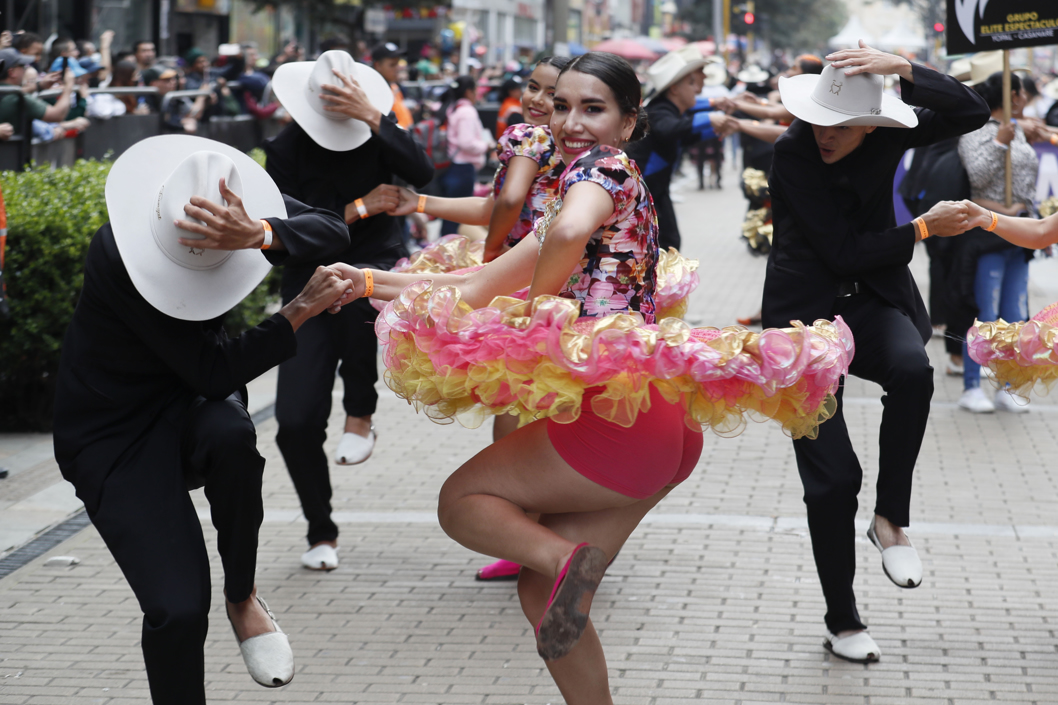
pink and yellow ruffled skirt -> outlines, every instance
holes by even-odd
[[[1009,323],[1001,319],[993,322],[976,321],[966,337],[970,357],[983,366],[989,367],[995,374],[995,383],[1002,385],[1010,384],[1011,392],[1025,398],[1037,386],[1044,393],[1048,392],[1058,380],[1058,303],[1047,306],[1027,322]]]
[[[411,256],[398,261],[392,272],[433,274],[470,272],[482,267],[484,242],[472,241],[462,235],[448,235]],[[655,299],[658,320],[669,317],[681,318],[686,314],[689,294],[699,285],[699,279],[696,271],[699,265],[698,261],[684,258],[674,248],[659,253]],[[521,300],[527,299],[528,291],[528,287],[510,295]],[[376,308],[382,310],[383,302],[372,301]]]
[[[841,319],[786,329],[769,329],[757,334],[742,327],[693,329],[679,318],[664,318],[656,325],[646,325],[638,314],[618,314],[600,318],[581,318],[576,300],[542,296],[530,303],[511,297],[496,297],[487,308],[473,309],[460,299],[459,290],[422,281],[408,286],[399,297],[385,306],[375,325],[386,365],[385,381],[392,390],[438,422],[456,421],[474,428],[491,415],[515,413],[523,424],[546,417],[565,424],[577,419],[586,390],[602,390],[591,399],[594,413],[627,428],[650,407],[650,388],[654,388],[670,403],[682,403],[688,427],[707,426],[723,437],[742,432],[747,419],[777,421],[789,436],[812,438],[836,409],[835,392],[855,350],[851,332]]]

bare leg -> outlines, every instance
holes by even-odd
[[[554,579],[577,544],[530,519],[525,513],[559,514],[573,512],[592,512],[637,504],[636,500],[594,483],[572,469],[553,448],[547,435],[546,421],[537,421],[516,431],[497,443],[490,445],[456,471],[445,483],[440,492],[438,513],[441,526],[450,537],[470,549],[518,563]]]
[[[344,432],[350,433],[354,433],[368,439],[370,434],[372,425],[372,416],[359,417],[347,416]]]
[[[271,619],[258,602],[256,598],[256,585],[249,598],[243,602],[235,603],[225,600],[227,612],[236,632],[237,638],[240,643],[251,637],[274,631]]]

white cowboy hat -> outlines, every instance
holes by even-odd
[[[1040,88],[1040,93],[1051,99],[1058,100],[1058,79],[1054,79],[1049,82]]]
[[[726,83],[728,75],[721,59],[711,56],[704,68],[706,86],[717,86]]]
[[[970,69],[970,75],[968,80],[963,80],[964,85],[972,86],[985,82],[991,75],[1003,71],[1003,51],[978,52],[969,59]],[[1015,66],[1012,62],[1011,70],[1025,70],[1024,66]]]
[[[819,126],[848,126],[855,125],[909,128],[918,125],[918,117],[912,108],[894,96],[883,94],[884,80],[880,75],[864,73],[849,76],[841,69],[835,69],[832,64],[826,66],[820,75],[806,74],[779,78],[779,89],[784,107],[801,120]]]
[[[648,104],[681,79],[696,71],[700,71],[707,63],[699,48],[693,44],[689,44],[676,51],[670,52],[659,59],[648,68],[647,95],[643,103]]]
[[[275,71],[272,81],[273,92],[296,123],[320,146],[331,151],[349,151],[360,146],[371,137],[371,129],[367,123],[324,109],[328,104],[320,97],[323,85],[345,86],[340,78],[333,73],[332,68],[352,77],[366,93],[370,102],[385,116],[391,111],[394,99],[392,90],[384,78],[372,68],[356,62],[347,52],[340,50],[325,51],[315,62],[286,62]]]
[[[953,61],[949,68],[948,75],[953,77],[957,80],[962,81],[966,81],[970,79],[971,73],[971,57],[963,57]]]
[[[768,71],[756,65],[751,65],[740,71],[737,75],[738,80],[747,84],[752,84],[763,83],[769,80],[771,76]]]
[[[190,219],[182,210],[194,194],[222,204],[218,180],[224,177],[229,188],[242,198],[246,213],[253,219],[288,217],[282,194],[263,168],[247,155],[219,142],[188,135],[163,135],[142,140],[125,151],[111,167],[104,191],[114,238],[133,285],[149,304],[166,315],[183,320],[199,321],[213,319],[235,306],[261,282],[272,266],[259,250],[225,251],[184,247],[177,238],[202,239],[200,235],[175,227],[174,219]]]

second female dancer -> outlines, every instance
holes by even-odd
[[[438,512],[442,529],[466,548],[521,564],[518,587],[523,612],[536,629],[537,648],[568,704],[612,703],[603,648],[589,617],[592,599],[610,561],[646,513],[692,472],[702,451],[701,420],[717,427],[737,416],[739,402],[765,399],[773,417],[785,409],[806,423],[798,430],[811,434],[822,419],[851,354],[852,342],[841,322],[793,331],[769,331],[767,340],[747,331],[730,331],[724,344],[712,346],[724,333],[691,330],[676,318],[654,325],[658,252],[656,214],[639,170],[621,149],[645,133],[639,79],[625,59],[596,51],[573,60],[557,78],[551,130],[564,167],[556,195],[527,238],[485,267],[469,274],[412,274],[358,269],[339,262],[333,266],[353,282],[353,296],[390,300],[376,328],[386,347],[387,381],[400,395],[430,406],[432,416],[455,416],[461,400],[505,413],[517,408],[527,424],[481,451],[456,471],[441,488]],[[529,285],[527,302],[502,296]],[[769,354],[770,341],[781,338],[783,354]],[[751,353],[769,358],[747,365]],[[781,388],[797,386],[797,393],[785,397]],[[725,375],[732,385],[710,386]],[[811,408],[795,407],[811,397]],[[526,515],[539,512],[539,523]]]

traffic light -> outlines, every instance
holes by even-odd
[[[748,25],[753,25],[755,21],[755,16],[753,12],[747,11],[744,16],[744,22]]]
[[[943,23],[938,21],[934,24],[933,28],[935,32],[939,33],[943,33],[945,31],[945,27]]]

